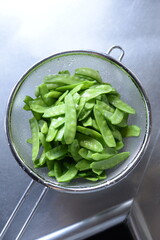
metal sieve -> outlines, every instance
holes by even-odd
[[[24,170],[35,180],[51,188],[66,192],[79,193],[89,192],[109,187],[123,179],[127,176],[140,160],[146,148],[149,141],[151,126],[151,111],[149,101],[139,81],[133,73],[121,63],[121,61],[124,55],[124,50],[119,46],[114,46],[108,50],[108,54],[91,51],[82,51],[84,50],[62,52],[51,56],[39,62],[26,72],[14,88],[11,94],[8,104],[6,120],[6,129],[9,145],[15,158],[22,168]],[[131,116],[129,119],[129,124],[133,124],[138,125],[141,129],[141,135],[137,138],[131,138],[125,139],[125,146],[122,151],[128,151],[131,153],[129,158],[121,164],[113,169],[107,171],[107,179],[93,183],[83,179],[76,179],[69,183],[58,183],[55,179],[48,176],[47,174],[48,170],[45,168],[40,168],[38,169],[34,168],[31,158],[31,146],[25,142],[30,136],[29,120],[31,117],[30,113],[23,110],[23,100],[26,95],[34,96],[35,87],[40,84],[46,75],[55,74],[62,70],[69,70],[72,74],[75,69],[81,67],[88,67],[99,71],[102,78],[105,82],[109,82],[121,95],[122,100],[123,100],[129,104],[136,110],[136,114]],[[109,55],[113,49],[118,49],[122,52],[119,61]]]

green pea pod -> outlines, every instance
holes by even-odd
[[[52,149],[47,152],[46,151],[46,156],[48,159],[49,160],[56,160],[60,159],[60,158],[65,156],[67,152],[67,146],[65,145],[60,145]]]
[[[84,159],[83,159],[79,161],[78,162],[75,166],[77,170],[78,169],[80,171],[82,171],[90,169],[90,162]]]
[[[140,135],[141,130],[138,126],[134,125],[128,125],[128,126],[123,128],[121,131],[122,136],[125,137],[134,137],[132,136],[137,137]]]
[[[94,114],[96,121],[97,124],[99,128],[104,140],[107,145],[107,146],[111,147],[115,147],[116,145],[116,143],[111,130],[110,130],[104,117],[98,110],[96,107],[96,106],[95,104],[94,110]]]
[[[59,71],[58,74],[65,74],[70,75],[70,72],[67,70],[61,70],[63,71]]]
[[[122,121],[124,116],[124,112],[120,110],[119,110],[117,107],[115,111],[110,118],[111,123],[114,125],[118,124]]]
[[[84,84],[79,84],[71,90],[70,93],[72,96],[76,93],[80,91],[83,85]]]
[[[48,174],[49,177],[55,177],[55,173],[54,169],[53,169],[49,171]]]
[[[39,119],[39,127],[41,132],[45,134],[47,134],[48,130],[48,127],[47,122],[41,119],[40,121]]]
[[[95,99],[91,99],[91,100],[85,103],[85,109],[89,110],[93,109],[93,108],[95,104]]]
[[[92,160],[92,158],[88,157],[88,153],[89,151],[87,149],[83,148],[81,148],[78,153],[80,153],[78,154],[82,157],[81,158],[88,160]]]
[[[134,114],[135,114],[135,110],[130,106],[121,100],[118,96],[113,95],[109,95],[111,96],[108,96],[108,99],[111,104],[117,108],[127,113]]]
[[[54,160],[56,161],[51,161],[49,162],[54,162],[54,172],[56,180],[58,181],[58,179],[61,175],[62,176],[63,171],[62,164],[60,161],[58,161]]]
[[[54,102],[53,98],[48,96],[47,94],[49,93],[50,94],[46,84],[42,84],[40,85],[39,86],[39,93],[42,99],[46,105],[51,106]]]
[[[67,95],[69,91],[68,90],[64,92],[58,99],[55,104],[55,105],[59,105],[64,99],[66,95]]]
[[[76,108],[77,110],[79,102],[80,98],[80,95],[77,93],[76,92],[73,96],[73,100]]]
[[[38,104],[32,102],[30,105],[30,109],[35,112],[38,113],[44,113],[47,109],[48,111],[48,107],[38,105]]]
[[[65,126],[64,131],[64,139],[66,143],[67,144],[71,144],[73,141],[75,137],[76,131],[77,120],[76,111],[72,95],[69,93],[65,98],[65,123],[64,128]]]
[[[98,176],[98,180],[102,180],[107,178],[106,172],[104,171],[99,175]]]
[[[90,68],[86,68],[88,67],[84,68],[77,68],[75,71],[75,75],[77,75],[83,77],[89,77],[89,79],[93,79],[100,83],[102,83],[102,80],[100,75],[99,72]]]
[[[52,125],[55,129],[63,125],[65,120],[64,121],[64,117],[59,117],[57,118],[53,118],[51,122]]]
[[[116,145],[115,149],[119,151],[120,150],[124,147],[124,145],[123,141],[118,141],[116,144]]]
[[[62,93],[58,91],[53,90],[51,91],[50,91],[44,95],[45,99],[51,98],[55,98],[56,99],[62,95]],[[53,102],[53,101],[52,100],[52,102]]]
[[[70,85],[80,83],[84,81],[79,78],[75,76],[71,76],[67,74],[57,74],[59,75],[54,75],[46,76],[44,79],[44,83],[56,83],[60,85]]]
[[[92,137],[96,139],[101,143],[105,142],[104,141],[103,138],[100,133],[92,129],[83,127],[78,125],[76,129],[77,129],[77,132],[79,132],[85,135]]]
[[[54,140],[57,141],[62,141],[64,134],[64,126],[63,126],[59,129],[58,130],[58,131],[56,135]]]
[[[82,125],[85,127],[92,127],[93,126],[93,122],[91,117],[90,116],[88,117],[83,120],[82,121]]]
[[[62,91],[63,92],[67,90],[71,90],[70,93],[73,89],[74,90],[73,93],[74,91],[77,92],[82,88],[83,84],[81,83],[77,83],[75,84],[67,85],[58,87],[56,90],[58,91]]]
[[[47,86],[47,87],[49,91],[54,90],[58,87],[59,87],[59,84],[54,83],[50,83],[45,85]]]
[[[93,176],[94,177],[90,176],[92,177],[85,177],[85,179],[90,181],[95,182],[99,180],[98,175],[97,177]]]
[[[121,122],[115,126],[122,128],[126,127],[128,124],[128,120],[129,114],[128,113],[124,113],[124,116]]]
[[[53,141],[53,140],[55,137],[58,131],[55,127],[55,119],[52,119],[52,120],[48,129],[47,138],[46,136],[46,141],[49,142]]]
[[[38,155],[39,151],[39,128],[37,120],[33,117],[33,118],[29,120],[30,124],[31,131],[32,135],[32,160],[35,161]]]
[[[115,109],[114,111],[114,107],[110,106],[110,104],[102,101],[97,100],[96,103],[100,110],[101,109],[102,109],[109,112],[114,113]],[[105,95],[101,96],[104,97],[104,96]]]
[[[79,103],[77,116],[79,117],[79,115],[80,115],[82,110],[83,110],[86,100],[85,98],[81,97]]]
[[[116,154],[108,153],[93,153],[91,156],[93,160],[98,161],[110,158],[110,157],[115,155]]]
[[[75,161],[78,161],[82,158],[80,154],[79,153],[80,147],[77,139],[74,139],[74,140],[71,145],[70,150],[72,156]]]
[[[122,137],[121,132],[116,128],[118,127],[109,123],[108,124],[109,128],[110,128],[115,139],[119,141],[122,141]]]
[[[77,176],[78,171],[76,167],[75,167],[73,163],[68,170],[68,171],[64,173],[64,174],[57,178],[57,181],[60,182],[70,182],[74,177],[75,179],[76,174]]]
[[[99,176],[100,175],[103,173],[103,170],[96,169],[92,169],[93,173],[94,173]]]
[[[92,119],[92,126],[95,130],[100,131],[98,126],[95,120],[96,119]]]
[[[51,142],[47,142],[46,139],[45,135],[41,132],[39,132],[39,139],[43,147],[45,152],[49,151],[52,147],[50,143]]]
[[[86,99],[86,101],[90,101],[89,100],[97,97],[102,94],[111,92],[112,91],[112,87],[109,85],[101,85],[104,86],[100,89],[96,88],[96,87],[94,88],[90,88],[84,91],[82,95],[82,97]]]
[[[84,108],[83,108],[81,112],[78,117],[78,120],[81,121],[85,119],[89,116],[92,111],[92,109],[88,110]]]
[[[43,151],[39,159],[37,159],[34,163],[34,167],[39,168],[39,167],[43,167],[46,162],[46,158],[45,151]],[[36,164],[35,162],[38,160],[38,161]]]
[[[103,149],[103,147],[101,143],[95,139],[91,137],[81,134],[78,134],[77,132],[76,137],[79,142],[80,146],[81,146],[89,150],[96,152],[101,152]]]
[[[124,152],[117,154],[112,157],[108,159],[95,162],[92,162],[90,165],[91,168],[94,169],[104,170],[112,168],[119,164],[125,160],[130,156],[130,153],[128,152]]]
[[[60,105],[47,108],[44,112],[43,117],[46,118],[54,117],[62,115],[65,113],[65,105],[63,104]]]
[[[41,112],[40,114],[38,110],[38,112],[31,109],[30,105],[33,104],[40,105],[44,107],[45,107],[45,105],[43,101],[41,100],[43,99],[34,99],[28,96],[26,96],[24,100],[25,104],[26,103],[23,108],[23,109],[27,111],[31,110],[33,115],[36,119],[36,120],[40,120],[42,116],[41,117]]]
[[[113,114],[110,112],[106,110],[102,109],[98,107],[98,109],[102,114],[107,121],[107,122],[111,122],[111,118]]]

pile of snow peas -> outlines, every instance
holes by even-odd
[[[120,94],[108,83],[104,83],[98,71],[86,67],[76,69],[72,75],[68,70],[58,72],[58,74],[45,76],[42,84],[36,87],[35,92],[35,97],[26,96],[24,100],[24,110],[31,111],[34,116],[29,120],[31,132],[31,138],[26,141],[32,145],[32,158],[35,168],[48,167],[48,176],[53,177],[59,182],[69,182],[76,178],[83,178],[92,181],[102,180],[107,178],[107,170],[115,167],[130,156],[130,152],[123,152],[124,142],[124,137],[138,137],[140,134],[140,128],[135,125],[128,125],[128,116],[136,113],[134,109],[122,100]]]

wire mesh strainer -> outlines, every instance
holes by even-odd
[[[118,46],[113,46],[108,52],[108,54],[100,53],[92,51],[69,51],[53,55],[43,60],[35,65],[22,77],[13,90],[9,100],[6,121],[6,127],[9,144],[13,154],[20,165],[32,178],[45,185],[54,189],[61,190],[67,192],[88,192],[105,188],[111,186],[126,177],[130,171],[134,168],[141,158],[147,146],[150,134],[151,124],[151,114],[149,101],[143,89],[138,80],[133,73],[120,62],[124,56],[124,52],[122,48]],[[29,119],[32,116],[27,112],[23,110],[24,100],[25,95],[34,96],[35,87],[40,84],[46,75],[55,74],[58,72],[66,69],[73,73],[75,69],[82,67],[88,67],[99,71],[102,78],[105,82],[109,82],[121,94],[121,98],[135,109],[137,114],[131,116],[128,123],[138,125],[141,129],[141,135],[137,138],[129,138],[125,140],[125,146],[123,151],[128,151],[131,153],[129,158],[119,166],[107,172],[107,179],[97,182],[91,182],[79,179],[76,179],[69,183],[58,183],[55,179],[48,176],[47,173],[47,169],[43,168],[35,169],[31,157],[31,146],[25,142],[30,136]],[[122,52],[122,53],[118,61],[109,55],[114,48],[119,48]]]

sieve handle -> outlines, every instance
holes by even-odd
[[[121,46],[115,46],[117,45],[113,46],[110,48],[109,49],[107,53],[108,54],[110,54],[114,49],[118,49],[121,50],[121,53],[118,59],[120,61],[123,59],[125,52]]]

